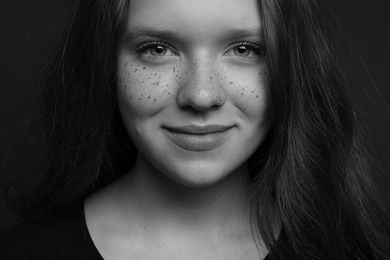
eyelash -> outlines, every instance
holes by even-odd
[[[161,47],[167,48],[174,52],[177,56],[178,54],[178,53],[175,48],[174,48],[170,45],[160,41],[150,40],[136,47],[135,51],[138,53],[141,53],[152,47],[159,46],[163,46]]]
[[[263,45],[257,42],[253,41],[246,40],[246,41],[237,42],[233,44],[233,46],[229,48],[230,49],[225,52],[226,53],[230,50],[237,47],[243,46],[252,48],[253,51],[260,56],[262,56],[264,53],[264,49]]]
[[[146,41],[148,42],[143,43],[136,47],[135,51],[138,53],[142,53],[149,49],[149,48],[157,46],[161,46],[165,48],[170,49],[175,55],[179,55],[177,50],[170,45],[164,42],[160,41],[152,40]],[[244,41],[237,42],[231,45],[233,46],[229,48],[229,50],[225,51],[224,54],[225,54],[230,50],[233,48],[240,47],[238,46],[243,46],[252,48],[253,51],[261,57],[264,53],[264,49],[263,45],[257,42],[246,40]]]

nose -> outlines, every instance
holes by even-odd
[[[215,66],[209,62],[205,61],[195,63],[187,69],[185,79],[181,83],[177,97],[178,106],[187,110],[193,110],[199,112],[204,112],[212,109],[216,109],[224,105],[226,99],[226,95],[222,86],[215,72]]]

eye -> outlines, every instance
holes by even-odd
[[[174,49],[174,48],[167,44],[162,42],[156,41],[150,41],[140,45],[136,48],[136,52],[142,55],[147,56],[153,57],[166,56],[178,56],[178,54]]]
[[[245,56],[245,57],[250,55],[252,50],[251,49],[250,47],[243,45],[241,45],[236,47],[232,50],[234,50],[234,54],[238,56]]]
[[[263,49],[261,45],[253,42],[241,42],[235,44],[224,53],[224,55],[229,56],[234,56],[242,58],[250,58],[252,59],[260,57],[263,55]]]

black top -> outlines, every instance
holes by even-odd
[[[96,260],[103,260],[96,248],[90,236],[86,225],[83,207],[80,205],[73,210],[69,210],[63,214],[59,214],[54,217],[46,218],[42,220],[33,222],[25,222],[17,225],[10,229],[0,236],[0,259],[3,260],[64,260],[83,260],[87,259]]]
[[[42,220],[33,222],[25,222],[17,225],[0,235],[0,260],[54,260],[103,260],[95,246],[91,238],[86,225],[84,210],[82,205],[79,205],[71,210],[67,210],[66,213],[58,214],[54,217],[46,218]],[[271,256],[267,256],[264,260],[271,260]]]

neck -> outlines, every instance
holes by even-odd
[[[253,238],[250,227],[248,185],[248,169],[246,163],[217,183],[201,188],[187,187],[176,183],[141,160],[138,160],[132,171],[123,178],[92,196],[86,202],[86,217],[88,228],[95,243],[108,253],[117,252],[118,246],[133,249],[132,244],[143,252],[153,243],[156,252],[165,252],[169,249],[176,248],[173,254],[183,255],[189,252],[200,252],[204,255],[216,256],[216,248],[226,256],[236,259],[259,259],[259,253],[264,257],[266,250],[259,252]],[[117,241],[121,241],[118,245]]]
[[[143,218],[153,223],[159,223],[163,225],[169,225],[170,223],[175,225],[182,224],[184,227],[197,229],[204,228],[206,231],[211,226],[215,227],[216,223],[220,223],[233,222],[237,228],[237,223],[245,227],[249,227],[249,198],[247,190],[248,184],[248,169],[247,164],[243,165],[224,179],[215,184],[205,187],[187,187],[172,180],[139,157],[136,162],[135,166],[124,180],[122,202],[124,208],[128,207],[129,212],[134,211],[134,206],[138,212],[140,212]]]

